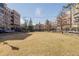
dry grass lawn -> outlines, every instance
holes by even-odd
[[[41,55],[47,56],[46,55],[52,56],[57,55],[55,56],[59,55],[57,56],[62,55],[79,55],[79,39],[78,35],[71,35],[63,34],[63,35],[60,33],[45,32],[35,32],[31,33],[27,33],[32,35],[30,35],[30,36],[19,39],[21,40],[17,39],[20,37],[24,37],[23,36],[28,34],[23,34],[19,33],[21,34],[16,34],[15,37],[18,37],[16,38],[15,39],[13,35],[8,36],[9,37],[3,36],[5,37],[0,39],[1,40],[0,45],[0,55],[26,55],[24,56],[31,55],[35,56],[34,55],[36,56]],[[3,42],[6,42],[11,45],[15,47],[18,47],[20,49],[18,50],[12,50],[11,47],[6,44],[3,44]],[[10,37],[12,36],[13,38]]]

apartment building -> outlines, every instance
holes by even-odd
[[[14,10],[12,10],[6,6],[8,5],[4,3],[0,3],[0,31],[10,32],[15,31],[19,26],[20,28],[20,16],[18,12]]]
[[[10,27],[11,23],[11,11],[7,6],[4,10],[4,30],[7,31],[11,31],[11,25]]]
[[[79,3],[75,4],[74,3],[74,8],[73,15],[74,19],[73,22],[74,26],[72,27],[75,27],[76,32],[77,31],[79,31]]]
[[[72,6],[72,9],[71,10],[66,8],[65,11],[66,12],[62,15],[64,16],[62,17],[61,16],[61,15],[58,16],[57,23],[57,29],[58,27],[61,31],[61,20],[62,19],[62,24],[63,30],[68,30],[69,32],[70,27],[72,31],[79,31],[79,4],[78,3],[74,3]],[[59,19],[60,17],[61,17],[61,19]],[[66,9],[67,9],[67,10],[66,11]],[[71,12],[72,12],[72,13],[71,14]],[[72,17],[71,18],[71,16],[72,16]],[[70,22],[71,22],[71,23],[70,24]]]
[[[3,8],[0,8],[0,30],[2,30],[4,26],[3,18],[4,14],[3,10],[4,12]]]
[[[34,26],[34,30],[38,31],[42,31],[45,30],[45,25],[43,24],[37,24]]]
[[[12,29],[11,27],[12,30],[15,29],[13,30],[18,31],[20,27],[20,15],[16,10],[12,10],[11,15],[11,23]]]

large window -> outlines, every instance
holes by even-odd
[[[1,9],[0,10],[0,16],[3,16],[4,11]]]
[[[6,5],[7,4],[1,3],[0,2],[0,7],[4,8]]]

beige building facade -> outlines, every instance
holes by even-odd
[[[79,4],[78,3],[74,3],[72,6],[72,7],[71,11],[70,9],[65,10],[65,13],[62,15],[65,17],[61,17],[64,19],[62,20],[63,26],[62,24],[63,29],[68,29],[69,31],[70,27],[71,24],[71,29],[73,31],[79,31]],[[61,25],[61,19],[57,19],[57,24],[59,29],[60,27],[60,31],[61,29],[60,26],[61,27],[60,23]],[[71,13],[72,10],[72,14]],[[70,16],[72,15],[72,17]],[[71,23],[70,22],[71,20]]]
[[[13,10],[11,10],[11,9],[7,7],[7,4],[1,3],[0,4],[0,31],[10,32],[14,31],[20,27],[20,15],[17,11]],[[16,27],[16,28],[15,29],[15,27]]]

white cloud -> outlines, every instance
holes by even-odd
[[[24,24],[24,21],[21,17],[20,22],[22,24]]]
[[[42,17],[42,9],[40,8],[36,8],[35,15],[40,17],[41,15]]]

